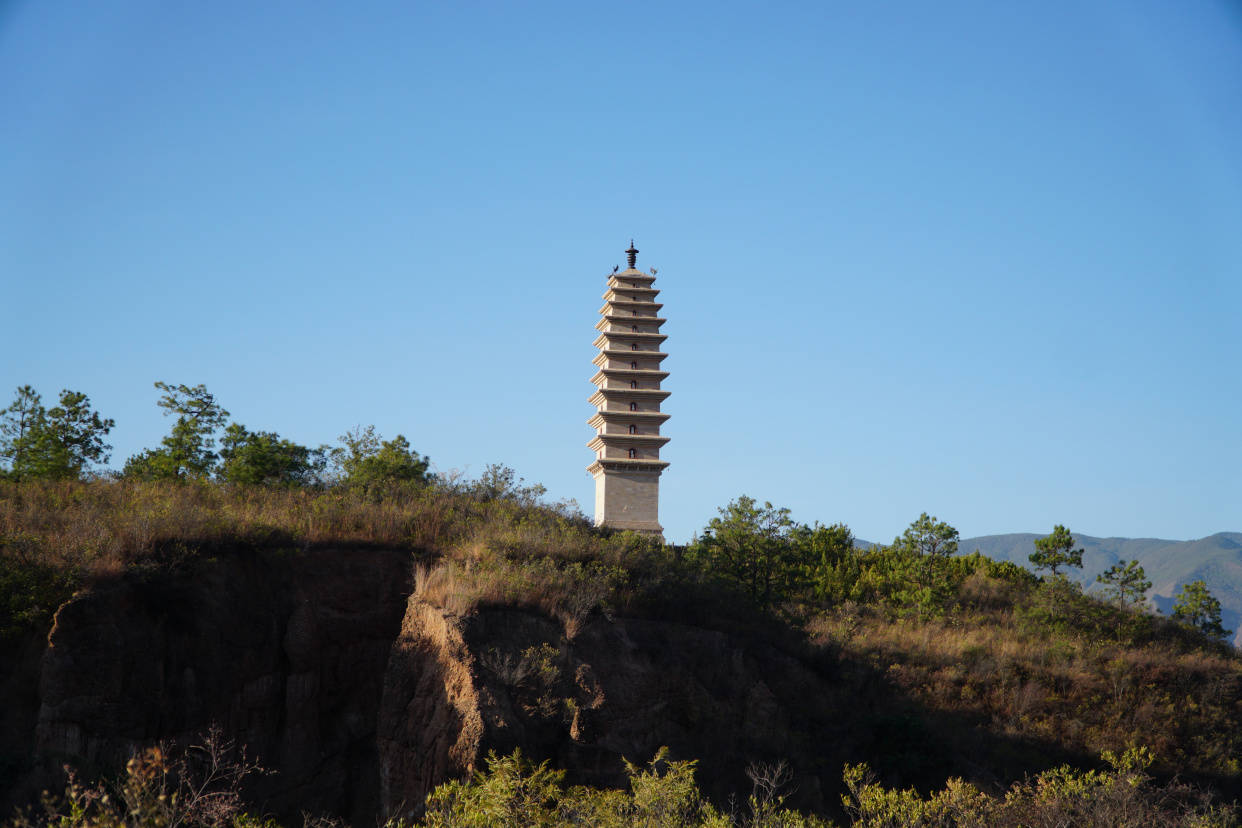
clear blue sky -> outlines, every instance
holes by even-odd
[[[152,381],[205,383],[241,423],[316,445],[359,423],[406,436],[439,467],[475,473],[497,460],[591,509],[588,427],[593,328],[606,276],[634,237],[641,265],[659,268],[671,374],[661,516],[671,540],[685,540],[739,493],[790,507],[799,521],[847,522],[860,537],[888,541],[923,510],[955,524],[964,535],[1047,530],[1058,521],[1083,534],[1191,538],[1242,526],[1242,8],[1208,0],[1064,2],[479,3],[17,2],[0,5],[0,393],[30,382],[51,399],[63,387],[84,391],[115,420],[113,467],[166,433]]]

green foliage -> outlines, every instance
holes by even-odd
[[[958,549],[958,530],[923,512],[890,547],[876,546],[860,556],[860,573],[849,598],[858,601],[877,601],[890,607],[917,611],[922,613],[943,611],[952,601],[958,585],[968,576],[982,565],[985,559],[977,555],[965,558],[953,557]]]
[[[917,574],[918,586],[910,603],[925,609],[943,604],[950,589],[943,562],[957,553],[959,534],[955,528],[924,512],[905,530],[902,536],[894,540],[891,550],[895,556],[906,558]]]
[[[792,542],[795,525],[788,509],[775,507],[768,501],[761,506],[753,498],[743,495],[719,510],[719,516],[710,521],[701,538],[691,546],[690,555],[712,573],[741,585],[750,598],[763,607],[784,598],[800,563],[795,546]]]
[[[30,385],[18,387],[14,403],[0,411],[0,457],[9,467],[8,476],[16,480],[52,480],[79,479],[90,464],[106,462],[111,446],[104,443],[104,438],[116,424],[113,420],[103,418],[91,408],[89,398],[83,393],[66,389],[60,393],[58,405],[48,410],[43,406],[41,397]]]
[[[1147,580],[1143,567],[1136,560],[1126,561],[1122,559],[1097,577],[1096,581],[1106,586],[1104,592],[1107,598],[1123,606],[1132,606],[1136,607],[1144,602],[1147,591],[1151,589],[1152,583]]]
[[[488,754],[486,771],[477,773],[469,782],[453,781],[440,785],[427,796],[424,824],[430,828],[490,828],[494,826],[531,826],[537,828],[558,825],[558,807],[564,795],[564,772],[550,768],[547,760],[537,765],[525,759],[519,750],[508,756],[500,757],[493,751]]]
[[[1078,636],[1086,640],[1112,640],[1122,644],[1134,645],[1148,639],[1154,631],[1154,618],[1140,610],[1143,591],[1139,591],[1137,600],[1121,601],[1113,594],[1106,594],[1100,598],[1084,592],[1079,584],[1070,580],[1063,574],[1044,579],[1034,591],[1030,600],[1019,607],[1019,614],[1026,619],[1032,630],[1042,630]]]
[[[489,464],[477,481],[472,482],[464,490],[481,501],[506,500],[523,507],[534,507],[546,493],[546,488],[541,484],[526,484],[524,479],[517,476],[515,470],[502,464]]]
[[[917,518],[893,544],[894,550],[924,557],[947,557],[957,553],[958,547],[959,532],[953,527],[924,512]]]
[[[1152,826],[1197,826],[1204,828],[1223,828],[1237,824],[1235,809],[1216,807],[1205,793],[1177,782],[1158,786],[1146,772],[1154,757],[1146,747],[1131,747],[1120,754],[1105,750],[1101,757],[1113,768],[1109,771],[1083,770],[1063,765],[1011,786],[1001,797],[990,797],[960,779],[950,779],[944,789],[924,798],[916,790],[889,789],[878,783],[866,764],[845,766],[844,778],[847,790],[842,801],[856,828],[904,828],[908,826],[970,826],[974,828],[999,828],[1016,825],[1047,826],[1085,826],[1091,828],[1148,828]]]
[[[338,438],[342,445],[331,452],[331,459],[338,469],[342,482],[350,486],[371,487],[396,482],[409,482],[422,483],[428,481],[429,459],[413,450],[405,437],[399,434],[393,440],[384,441],[376,432],[374,426],[357,427]]]
[[[740,585],[751,599],[761,606],[767,606],[785,595],[785,588],[797,565],[794,547],[791,543],[794,524],[789,515],[789,509],[777,509],[771,502],[760,505],[755,499],[742,495],[719,511],[719,517],[711,519],[701,537],[692,546],[688,553],[710,572]]]
[[[977,555],[957,558],[958,530],[923,512],[892,545],[858,549],[846,524],[805,526],[794,523],[788,511],[743,495],[721,510],[687,552],[689,562],[716,577],[741,586],[759,606],[851,602],[876,603],[904,611],[940,612],[953,602],[957,588],[971,574],[982,569],[998,569],[998,577],[1030,580],[1030,575]]]
[[[231,423],[221,439],[220,462],[216,475],[225,482],[250,485],[308,485],[317,482],[327,462],[323,449],[311,449],[282,438],[274,432],[251,432],[239,423]]]
[[[767,809],[761,818],[735,821],[717,811],[702,796],[695,781],[695,761],[670,761],[667,748],[661,748],[645,767],[626,762],[629,791],[603,790],[580,786],[565,787],[564,772],[550,768],[547,761],[536,764],[524,758],[519,750],[504,758],[489,752],[486,771],[476,773],[470,781],[453,781],[440,785],[427,798],[423,825],[433,828],[493,828],[497,826],[594,826],[598,828],[730,828],[735,825],[762,828],[825,826],[823,822],[774,806]]]
[[[1104,624],[1104,606],[1084,594],[1081,585],[1060,574],[1043,580],[1034,591],[1022,614],[1035,628],[1051,629],[1062,633],[1069,632],[1097,633]]]
[[[1147,747],[1131,747],[1120,753],[1104,751],[1103,758],[1111,770],[1084,770],[1062,765],[1015,784],[999,795],[989,795],[959,778],[949,779],[944,788],[925,797],[913,789],[889,788],[878,782],[867,764],[845,765],[843,776],[846,791],[841,800],[854,828],[915,828],[922,826],[997,828],[1018,825],[1136,828],[1151,826],[1197,826],[1215,828],[1236,825],[1236,810],[1214,805],[1206,794],[1182,783],[1156,784],[1146,771],[1154,759]],[[756,788],[748,799],[750,814],[722,814],[704,800],[694,780],[695,761],[670,761],[663,747],[645,768],[626,762],[629,784],[628,792],[564,786],[564,772],[526,760],[518,750],[505,758],[489,753],[486,769],[469,780],[444,783],[429,794],[423,825],[434,828],[491,828],[495,826],[598,826],[602,828],[826,828],[830,823],[786,809],[774,786],[781,780],[771,773],[750,772]]]
[[[162,439],[160,448],[145,450],[127,461],[123,472],[124,476],[145,479],[205,479],[211,475],[217,460],[215,450],[215,434],[224,424],[229,413],[221,407],[202,384],[191,387],[183,384],[174,386],[164,382],[156,382],[154,387],[164,392],[158,403],[166,416],[177,416],[170,434]]]
[[[796,526],[791,534],[791,542],[794,547],[793,560],[802,565],[802,571],[788,580],[808,586],[815,600],[837,602],[848,599],[851,587],[857,580],[861,572],[861,566],[852,531],[843,523],[830,525]]]
[[[1223,628],[1221,616],[1221,603],[1210,593],[1204,580],[1197,580],[1182,585],[1175,596],[1176,600],[1173,611],[1173,617],[1213,638],[1225,638],[1232,632]]]
[[[1074,551],[1074,540],[1068,529],[1059,523],[1048,537],[1034,539],[1036,550],[1029,557],[1030,562],[1038,569],[1048,569],[1053,576],[1057,576],[1059,567],[1074,567],[1081,568],[1084,551],[1081,547]]]
[[[31,435],[37,431],[45,416],[45,412],[40,395],[30,385],[18,386],[14,402],[0,412],[0,458],[10,469],[24,465],[26,451],[31,439]],[[17,478],[17,474],[10,470],[9,476]]]
[[[42,559],[40,540],[29,533],[14,532],[9,534],[0,534],[0,640],[11,639],[25,632],[47,626],[55,610],[71,596],[80,579],[78,569],[56,566]]]

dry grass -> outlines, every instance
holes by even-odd
[[[395,486],[381,491],[339,488],[325,490],[242,487],[203,483],[123,481],[0,484],[0,561],[70,572],[77,582],[89,582],[140,565],[164,565],[205,553],[251,548],[298,548],[363,545],[414,551],[424,563],[418,593],[455,613],[464,614],[481,605],[514,605],[535,608],[561,620],[571,635],[589,613],[600,607],[626,579],[623,567],[638,567],[658,556],[659,545],[629,534],[607,535],[594,530],[582,516],[561,508],[523,505],[501,498],[483,500],[462,491],[433,486]],[[48,602],[64,594],[48,592]]]
[[[482,606],[504,606],[534,609],[561,621],[567,637],[572,639],[588,616],[598,608],[607,608],[607,602],[617,587],[625,581],[625,571],[595,562],[559,563],[548,557],[518,560],[497,556],[490,557],[469,563],[449,559],[433,566],[421,566],[416,570],[415,593],[420,599],[461,617]]]
[[[0,541],[9,552],[36,553],[44,561],[108,571],[164,555],[171,544],[192,550],[230,545],[370,545],[440,553],[475,537],[481,525],[491,527],[487,541],[530,556],[554,549],[560,555],[566,538],[579,537],[578,546],[590,547],[591,540],[581,520],[547,509],[521,508],[502,500],[483,502],[457,492],[429,486],[395,486],[380,493],[344,488],[325,490],[236,487],[204,483],[175,484],[137,481],[95,481],[52,483],[0,483]],[[585,548],[580,553],[589,557],[592,550]]]
[[[1241,778],[1242,732],[1242,660],[1226,652],[1184,648],[1177,640],[1156,638],[1141,644],[1057,633],[1025,624],[1012,603],[996,602],[991,610],[974,606],[935,618],[898,617],[863,607],[840,608],[817,618],[807,627],[812,640],[884,673],[893,686],[929,708],[986,722],[992,731],[1020,739],[1053,742],[1084,754],[1099,755],[1104,749],[1120,751],[1136,741],[1154,749],[1165,770]],[[973,584],[972,591],[1005,591],[1005,584]]]

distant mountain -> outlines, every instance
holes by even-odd
[[[1222,619],[1225,627],[1235,631],[1233,643],[1242,647],[1242,532],[1222,532],[1198,540],[1180,541],[1157,539],[1099,538],[1075,534],[1076,547],[1084,548],[1083,570],[1070,570],[1070,576],[1091,589],[1097,576],[1120,559],[1138,560],[1154,586],[1148,596],[1163,614],[1171,614],[1176,590],[1186,582],[1202,579],[1222,606]],[[969,538],[960,541],[959,548],[964,554],[977,550],[994,559],[1011,561],[1031,569],[1028,558],[1034,549],[1033,541],[1043,535],[1028,533],[1017,533]]]

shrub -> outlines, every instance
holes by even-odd
[[[28,811],[18,815],[10,824],[15,828],[40,828],[47,825],[57,828],[185,828],[231,826],[242,828],[274,828],[273,823],[245,815],[240,785],[248,775],[264,772],[214,728],[203,737],[202,744],[175,751],[163,746],[148,747],[134,754],[117,782],[82,783],[72,769],[66,766],[67,781],[62,795],[44,794],[41,813]]]

